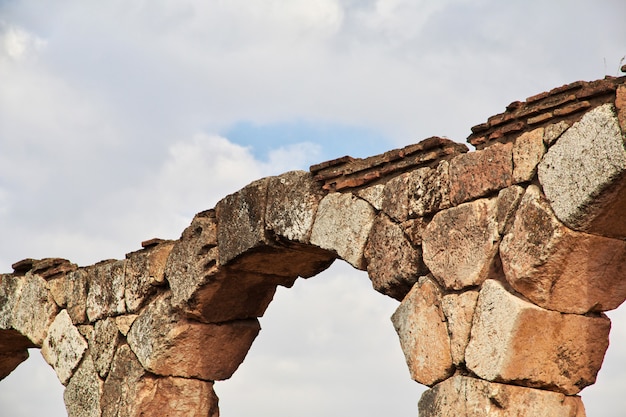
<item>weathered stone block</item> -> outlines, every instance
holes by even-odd
[[[116,349],[121,340],[120,334],[116,323],[120,317],[125,316],[119,316],[115,318],[107,318],[96,322],[92,332],[88,339],[89,347],[95,368],[101,378],[105,378],[109,371],[111,362],[113,358]]]
[[[340,257],[358,269],[365,270],[366,266],[364,255],[364,250],[368,235],[376,215],[372,206],[365,201],[350,194],[331,193],[324,197],[320,203],[311,234],[311,244],[318,246],[323,249],[335,252]]]
[[[515,140],[512,151],[513,159],[513,181],[517,183],[531,181],[536,173],[538,164],[541,160],[546,151],[543,140],[544,136],[544,128],[539,128],[532,131],[524,133]]]
[[[74,324],[80,324],[88,322],[87,311],[88,283],[89,274],[86,269],[82,268],[68,274],[63,278],[64,286],[64,290],[67,295],[66,302],[66,309]]]
[[[86,312],[90,322],[106,317],[122,314],[126,313],[126,308],[124,299],[125,285],[125,261],[109,260],[100,262],[90,267],[84,268],[88,276],[87,281],[88,290]]]
[[[78,330],[73,324],[66,310],[62,310],[57,316],[49,328],[48,333],[43,342],[41,353],[47,363],[52,366],[62,384],[66,386],[70,378],[83,357],[84,353],[87,349],[88,345]]]
[[[103,381],[99,379],[88,351],[83,360],[69,381],[64,392],[64,400],[69,417],[101,417],[100,401],[103,388]]]
[[[36,346],[41,346],[46,335],[49,327],[52,323],[58,311],[58,307],[54,301],[48,289],[47,282],[39,276],[27,273],[24,278],[23,285],[21,289],[19,297],[14,305],[12,323],[13,328],[30,339]]]
[[[237,320],[222,324],[205,324],[187,320],[174,312],[169,303],[169,299],[161,297],[148,305],[134,322],[127,336],[129,345],[145,369],[158,375],[201,379],[206,380],[219,380],[228,379],[242,362],[260,329],[257,319]]]
[[[508,281],[514,289],[541,307],[562,312],[583,314],[589,311],[605,311],[617,308],[626,298],[626,242],[620,240],[573,231],[562,225],[554,215],[548,203],[537,186],[530,185],[521,202],[512,228],[504,237],[500,246],[500,255],[504,272]]]
[[[626,85],[622,85],[617,88],[616,93],[615,106],[617,110],[617,115],[619,124],[621,128],[623,134],[626,135]]]
[[[515,216],[514,216],[526,189],[516,185],[500,190],[498,194],[496,217],[498,227],[498,231],[501,236],[507,233],[513,223]]]
[[[476,198],[485,196],[493,192],[512,185],[513,177],[512,143],[502,144],[496,143],[482,150],[459,155],[451,160],[449,169],[450,183],[450,199],[452,204],[456,205]]]
[[[237,192],[226,197],[217,203],[216,207],[217,225],[217,239],[219,243],[219,264],[224,265],[243,253],[256,247],[269,244],[265,229],[265,216],[268,185],[270,178],[264,178],[248,185]]]
[[[143,381],[147,378],[147,374],[128,345],[124,344],[117,349],[114,357],[109,374],[103,385],[101,398],[100,401],[102,413],[102,417],[141,417],[140,410],[136,407],[142,396]],[[90,373],[97,378],[97,374],[95,369]]]
[[[566,396],[560,393],[530,388],[495,383],[459,375],[455,375],[423,393],[418,405],[420,417],[460,416],[465,417],[506,417],[535,416],[564,417],[585,417],[585,409],[579,396]]]
[[[423,237],[423,258],[424,262],[439,283],[447,289],[459,290],[471,286],[479,285],[488,278],[497,253],[500,236],[498,232],[498,224],[496,220],[497,202],[496,197],[491,199],[481,199],[442,211],[436,214],[426,228]]]
[[[450,348],[450,340],[444,314],[441,307],[442,298],[441,293],[435,282],[427,277],[421,277],[419,281],[410,291],[392,316],[392,321],[399,336],[400,341],[411,376],[415,381],[430,386],[451,376],[454,370]]]
[[[606,316],[584,316],[572,314],[563,314],[538,307],[507,292],[498,281],[489,280],[484,283],[479,296],[471,332],[471,338],[465,353],[467,367],[481,378],[491,381],[504,382],[556,391],[571,395],[594,383],[608,345],[610,322]]]
[[[465,350],[469,342],[474,313],[478,297],[478,291],[465,291],[467,292],[447,294],[442,297],[442,308],[448,324],[448,331],[450,336],[451,354],[453,362],[456,366],[465,362]]]
[[[548,146],[552,145],[570,126],[569,122],[564,121],[559,121],[561,122],[551,124],[545,127],[544,134],[544,143]]]
[[[557,217],[566,225],[572,229],[605,236],[622,238],[626,237],[626,223],[623,218],[623,214],[626,209],[626,151],[624,147],[624,139],[612,104],[606,104],[590,111],[583,116],[581,120],[568,129],[548,151],[539,166],[538,170],[540,183]]]
[[[127,336],[127,334],[131,327],[133,323],[138,316],[137,314],[126,314],[128,315],[119,316],[115,317],[115,322],[119,331],[123,336]]]
[[[356,191],[356,195],[371,204],[378,211],[382,210],[383,204],[384,192],[385,184],[375,184],[361,189]]]
[[[126,259],[124,275],[125,286],[124,287],[124,297],[127,311],[132,313],[136,312],[148,301],[151,296],[155,294],[157,287],[164,285],[166,283],[165,274],[166,263],[169,255],[174,245],[174,242],[167,241],[142,250],[127,254]]]
[[[25,278],[3,273],[0,277],[0,329],[13,329],[13,319],[15,307],[20,297]]]
[[[266,228],[274,235],[292,241],[303,243],[308,243],[318,205],[325,193],[321,188],[318,183],[313,180],[310,173],[302,171],[292,171],[279,176],[270,178],[267,190],[267,203],[265,217]]]
[[[373,224],[365,251],[365,256],[367,260],[367,271],[375,290],[398,300],[402,300],[416,282],[418,277],[428,272],[422,260],[421,253],[421,248],[413,246],[403,232],[401,226],[391,221],[385,214],[381,213],[377,217]]]

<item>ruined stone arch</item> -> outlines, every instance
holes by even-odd
[[[346,157],[312,166],[310,172],[296,171],[261,179],[222,199],[215,208],[197,214],[178,241],[150,240],[121,260],[109,260],[81,268],[63,259],[23,260],[13,265],[13,273],[0,275],[0,379],[7,375],[28,356],[25,349],[38,346],[66,389],[64,396],[69,416],[219,415],[213,383],[229,378],[241,364],[260,328],[258,321],[271,301],[277,286],[290,287],[298,277],[313,277],[339,258],[368,273],[374,289],[401,302],[392,318],[413,379],[432,388],[420,399],[420,416],[459,415],[519,415],[584,416],[584,408],[577,392],[594,382],[608,344],[610,321],[602,312],[619,307],[626,297],[626,223],[621,216],[626,205],[626,88],[624,77],[569,84],[509,105],[506,111],[473,128],[468,141],[478,149],[473,152],[450,140],[434,137],[410,146],[365,159]]]

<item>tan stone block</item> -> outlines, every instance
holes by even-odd
[[[616,93],[615,106],[617,110],[617,115],[619,124],[621,128],[623,135],[626,135],[626,85],[621,85],[617,88]]]
[[[25,279],[23,276],[15,276],[11,274],[2,274],[0,277],[0,329],[13,329],[13,320],[15,308],[21,294]]]
[[[63,280],[64,284],[64,290],[66,294],[66,309],[74,324],[80,324],[88,322],[87,311],[88,283],[89,274],[86,269],[82,268],[67,274]]]
[[[59,379],[66,386],[74,371],[82,359],[88,345],[78,330],[73,324],[66,310],[62,310],[57,316],[49,328],[47,335],[43,342],[41,353],[47,363],[53,367]]]
[[[385,184],[375,184],[362,189],[355,191],[356,195],[371,204],[378,211],[382,210],[383,204],[383,199]]]
[[[547,201],[536,186],[531,185],[527,190],[518,209],[514,223],[509,233],[505,235],[500,246],[500,256],[506,278],[512,287],[534,303],[542,307],[563,312],[584,314],[590,311],[605,311],[617,308],[626,298],[626,242],[619,240],[573,231],[562,225],[554,215]]]
[[[439,283],[447,289],[459,290],[471,286],[478,285],[488,278],[497,253],[500,236],[498,232],[498,224],[496,220],[497,202],[496,197],[491,199],[481,199],[442,211],[436,214],[426,228],[423,237],[423,258],[424,262]]]
[[[513,186],[503,189],[498,193],[496,217],[498,227],[498,231],[501,236],[507,233],[515,218],[514,216],[526,189],[516,185]]]
[[[37,346],[41,346],[49,328],[57,314],[58,308],[49,291],[47,283],[44,279],[37,275],[31,275],[29,271],[25,276],[23,280],[23,285],[19,293],[19,297],[15,302],[12,313],[12,327],[28,338]]]
[[[116,349],[121,340],[116,322],[118,318],[107,318],[96,322],[94,326],[93,331],[88,338],[89,347],[96,371],[100,377],[105,378],[109,371],[111,362],[113,358]]]
[[[254,319],[232,321],[221,324],[206,324],[188,320],[173,311],[169,303],[169,299],[161,297],[148,305],[134,322],[127,336],[129,345],[145,369],[155,374],[163,376],[176,376],[206,380],[220,380],[227,379],[233,374],[245,357],[260,328],[258,320]]]
[[[69,381],[64,392],[64,400],[69,417],[101,417],[100,401],[103,388],[103,381],[99,379],[89,352],[88,351],[83,360]]]
[[[140,389],[137,396],[138,402],[134,406],[136,410],[136,415],[141,416],[195,417],[219,417],[218,399],[213,389],[213,382],[183,378],[166,377],[162,378],[145,378],[140,385]]]
[[[449,169],[450,185],[450,200],[453,206],[480,197],[486,196],[498,190],[512,185],[513,177],[512,143],[502,144],[496,143],[484,149],[460,155],[451,160]]]
[[[131,327],[133,323],[138,316],[137,314],[126,314],[128,315],[119,316],[115,317],[115,322],[119,331],[123,336],[127,336],[127,334]]]
[[[513,181],[517,183],[531,181],[536,174],[538,164],[545,153],[546,149],[543,141],[544,133],[544,128],[539,128],[532,131],[523,133],[516,139],[512,150],[513,160]]]
[[[478,291],[467,291],[460,293],[455,293],[444,295],[442,299],[442,310],[446,318],[450,337],[451,353],[454,365],[459,365],[465,362],[465,350],[469,342],[474,313],[478,297]]]
[[[137,417],[141,416],[137,407],[140,399],[144,381],[147,377],[147,372],[145,371],[128,345],[124,344],[118,348],[115,354],[110,371],[103,385],[100,401],[102,413],[102,417]],[[90,374],[97,376],[95,369]]]
[[[504,382],[561,392],[570,395],[575,394],[585,387],[594,383],[608,345],[610,322],[606,316],[585,316],[573,314],[563,314],[538,307],[507,292],[498,281],[489,280],[484,283],[479,296],[471,332],[471,337],[465,353],[467,368],[481,378],[491,381]]]
[[[340,257],[358,269],[365,270],[364,248],[376,214],[374,208],[367,202],[350,194],[332,193],[324,197],[320,203],[311,234],[311,244],[318,246],[323,249],[335,252]]]
[[[161,243],[126,255],[125,269],[124,274],[124,298],[126,305],[126,310],[131,313],[137,312],[156,292],[157,288],[166,283],[165,274],[166,263],[169,255],[175,243],[167,240]]]
[[[437,417],[448,416],[471,417],[506,417],[535,416],[564,417],[585,417],[585,409],[579,396],[566,396],[560,393],[511,385],[495,383],[459,375],[455,375],[423,393],[418,405],[420,417]]]
[[[415,247],[409,242],[400,225],[393,222],[382,212],[377,217],[373,224],[365,251],[368,266],[367,267],[368,274],[375,290],[398,300],[402,300],[416,282],[419,276],[428,272],[422,260],[421,248]]]
[[[586,113],[581,120],[568,129],[548,151],[538,167],[539,180],[554,212],[559,220],[572,229],[609,237],[626,238],[626,224],[623,220],[623,214],[626,210],[626,151],[624,147],[624,136],[620,129],[613,104],[609,103],[598,107]]]
[[[430,386],[451,376],[454,371],[450,348],[450,341],[444,315],[441,308],[442,299],[441,293],[436,283],[428,277],[422,277],[419,281],[410,291],[392,316],[392,321],[400,339],[400,343],[412,378],[418,382]]]
[[[88,290],[86,308],[87,316],[90,322],[107,317],[126,313],[126,308],[124,299],[125,285],[125,279],[124,275],[126,261],[109,260],[100,262],[92,266],[85,268],[87,275],[87,284]]]
[[[564,121],[559,121],[561,122],[551,124],[545,127],[544,134],[544,143],[548,146],[552,145],[570,126],[569,122]]]

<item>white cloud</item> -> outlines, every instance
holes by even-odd
[[[20,61],[32,57],[47,44],[45,40],[17,26],[5,25],[0,19],[0,59],[7,58],[16,61]]]

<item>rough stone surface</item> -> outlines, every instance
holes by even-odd
[[[24,283],[24,277],[18,277],[7,274],[2,274],[0,277],[0,329],[13,329],[13,318],[16,305],[20,297]]]
[[[487,195],[502,188],[512,185],[513,176],[512,143],[502,144],[496,143],[483,150],[460,155],[451,160],[449,169],[450,183],[450,200],[453,205],[457,205],[463,202]]]
[[[385,214],[381,213],[377,217],[373,224],[365,251],[365,256],[368,262],[367,271],[375,290],[396,299],[401,301],[421,275],[427,274],[427,270],[422,260],[421,253],[421,248],[413,246],[403,232],[401,226],[391,221]]]
[[[525,189],[519,186],[515,185],[501,190],[498,194],[496,218],[498,225],[498,231],[501,236],[507,233],[513,223],[515,216],[514,216],[524,194]]]
[[[74,371],[83,357],[84,353],[87,349],[88,345],[78,330],[73,324],[66,310],[62,310],[56,317],[49,329],[41,349],[42,356],[54,369],[59,379],[63,385],[67,384]]]
[[[52,323],[58,310],[57,306],[48,290],[47,283],[44,279],[37,275],[32,275],[28,272],[24,278],[23,288],[21,288],[20,295],[13,309],[12,327],[30,339],[35,345],[40,346],[46,336],[48,328]]]
[[[456,366],[465,363],[465,350],[469,342],[473,318],[474,313],[478,297],[478,291],[465,291],[467,292],[447,294],[442,297],[442,308],[448,324],[448,330],[450,338],[451,354],[453,362]]]
[[[622,214],[626,209],[626,151],[624,147],[624,139],[612,104],[606,104],[588,112],[581,120],[566,131],[548,151],[539,166],[539,179],[546,195],[556,215],[564,224],[573,229],[606,236],[622,238],[626,238],[626,226]]]
[[[557,123],[551,124],[546,127],[544,131],[544,137],[543,139],[545,144],[549,146],[553,144],[562,134],[564,132],[570,127],[570,124],[565,121],[562,121]]]
[[[146,377],[146,371],[145,371],[128,345],[124,344],[119,347],[114,357],[109,374],[104,383],[100,401],[102,413],[102,417],[137,417],[141,416],[138,405],[143,381]],[[97,375],[94,368],[93,375]]]
[[[168,257],[175,243],[167,241],[136,252],[130,253],[126,255],[124,297],[127,311],[133,313],[138,311],[152,295],[156,293],[156,289],[166,283],[165,276],[165,268]]]
[[[217,239],[219,243],[219,264],[224,265],[243,253],[258,246],[268,244],[265,229],[265,217],[267,189],[270,178],[264,178],[250,184],[239,191],[224,198],[216,205],[217,227]]]
[[[441,293],[436,283],[428,277],[422,277],[416,285],[410,291],[392,316],[392,321],[399,336],[402,349],[404,353],[411,376],[415,381],[430,386],[451,376],[454,370],[450,348],[450,341],[444,315],[441,306]]]
[[[117,326],[119,331],[123,336],[127,336],[127,334],[138,315],[134,314],[127,314],[127,315],[115,317],[115,322]]]
[[[506,382],[556,391],[570,395],[578,393],[581,389],[594,383],[608,345],[610,322],[606,316],[584,316],[573,314],[563,314],[538,307],[507,292],[498,281],[489,280],[484,283],[479,296],[471,332],[471,338],[465,354],[467,367],[481,378],[491,381]]]
[[[626,86],[622,85],[617,88],[616,93],[615,106],[617,110],[618,121],[622,131],[623,135],[626,135]]]
[[[512,228],[504,237],[500,246],[500,255],[504,272],[507,280],[513,288],[538,305],[548,309],[569,313],[585,314],[589,311],[605,311],[613,309],[620,305],[626,297],[626,242],[619,240],[573,231],[562,225],[554,215],[547,201],[535,185],[528,188],[521,202]]]
[[[308,243],[318,205],[325,193],[318,184],[314,182],[310,173],[302,171],[292,171],[270,179],[267,194],[267,207],[265,215],[266,227],[275,235],[288,240],[304,243]]]
[[[585,411],[580,397],[563,395],[555,392],[489,382],[460,375],[456,375],[437,385],[423,394],[419,402],[419,417],[428,417],[456,416],[471,417],[520,417],[524,416],[575,417],[585,417]]]
[[[64,392],[64,398],[68,414],[68,417],[101,417],[100,399],[103,387],[103,381],[98,378],[94,365],[88,352],[82,362],[68,383]]]
[[[134,322],[127,336],[129,345],[145,369],[158,375],[187,377],[213,381],[227,379],[232,375],[243,360],[260,329],[259,321],[255,319],[233,321],[221,324],[207,324],[186,320],[173,312],[167,298],[161,297],[149,305]]]
[[[117,346],[121,341],[121,339],[116,322],[118,318],[107,318],[96,322],[94,326],[93,331],[88,339],[89,347],[95,367],[100,377],[105,378],[109,371],[110,365],[114,355]]]
[[[125,261],[121,261],[109,260],[98,263],[92,267],[85,268],[88,275],[88,290],[86,308],[87,316],[90,322],[106,317],[122,314],[126,312],[124,297],[125,283],[124,271],[125,267]]]
[[[468,287],[478,285],[488,278],[498,250],[498,244],[500,239],[496,217],[497,199],[482,199],[460,205],[437,213],[426,228],[423,237],[423,261],[441,285],[448,289],[459,290]]]
[[[87,270],[81,268],[66,275],[63,280],[64,285],[67,296],[65,307],[74,324],[79,324],[86,323],[88,320],[86,306],[87,306],[88,286],[88,275]]]
[[[182,378],[167,377],[163,378],[145,378],[140,385],[140,389],[137,396],[137,402],[134,406],[140,416],[156,416],[165,415],[169,417],[219,417],[218,400],[213,389],[213,382]]]
[[[372,206],[365,201],[350,194],[331,193],[324,197],[320,203],[311,236],[311,243],[324,249],[336,252],[340,257],[358,269],[365,270],[366,266],[364,256],[364,250],[368,235],[376,214]]]
[[[536,174],[538,164],[541,160],[546,151],[543,140],[544,136],[544,128],[539,128],[532,131],[524,133],[515,140],[512,151],[513,159],[513,181],[517,183],[531,181]]]
[[[371,204],[378,211],[382,210],[383,204],[383,199],[385,184],[376,184],[356,191],[356,195]]]

